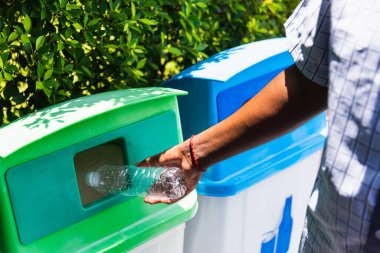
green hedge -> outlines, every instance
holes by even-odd
[[[253,41],[283,35],[283,23],[296,4],[296,0],[151,0],[58,0],[12,1],[0,2],[0,110],[0,125],[4,124],[31,112],[55,103],[80,96],[92,94],[109,90],[156,85],[189,66],[219,51]]]

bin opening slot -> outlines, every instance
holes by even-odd
[[[86,207],[102,199],[107,197],[107,195],[101,193],[86,184],[86,174],[91,171],[93,171],[100,167],[104,165],[112,165],[121,166],[126,165],[125,148],[125,144],[123,138],[119,138],[106,143],[104,143],[86,150],[82,151],[78,153],[74,156],[74,164],[76,173],[77,181],[81,199],[82,205]]]

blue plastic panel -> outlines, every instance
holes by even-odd
[[[219,121],[223,120],[235,112],[249,100],[262,90],[268,83],[271,80],[277,75],[278,75],[280,71],[275,71],[270,73],[269,73],[259,77],[252,79],[240,84],[227,89],[220,92],[217,97],[218,117]]]

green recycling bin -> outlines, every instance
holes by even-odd
[[[85,180],[86,173],[103,165],[123,165],[134,164],[148,156],[153,155],[181,142],[182,138],[177,102],[177,96],[187,94],[181,91],[163,88],[143,88],[108,92],[72,100],[39,111],[10,124],[0,129],[0,253],[25,252],[125,252],[131,250],[135,252],[146,244],[163,243],[170,252],[182,252],[183,232],[184,222],[193,217],[197,208],[196,193],[189,194],[186,198],[173,205],[149,205],[144,203],[142,197],[108,196],[102,195],[86,185]],[[170,230],[175,230],[174,236],[180,241],[172,242],[177,251],[171,249],[170,242],[164,242],[165,238],[170,238]]]

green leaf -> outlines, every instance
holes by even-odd
[[[246,11],[246,9],[243,5],[239,4],[236,4],[234,5],[236,10]]]
[[[66,10],[79,10],[80,8],[81,7],[75,4],[67,4],[66,6]]]
[[[61,33],[59,33],[59,37],[64,41],[66,41],[66,40],[65,36]]]
[[[30,44],[30,40],[27,35],[23,34],[20,36],[20,37],[23,44],[23,45]]]
[[[16,39],[17,39],[18,35],[19,34],[15,31],[11,33],[8,38],[8,42],[10,42]]]
[[[181,24],[184,29],[187,29],[186,22],[185,24],[184,19],[186,19],[186,17],[184,17],[184,18],[179,20]]]
[[[135,53],[141,53],[145,52],[141,49],[137,48],[133,50]]]
[[[88,76],[92,77],[92,74],[90,70],[86,67],[82,65],[81,66],[82,69]]]
[[[191,12],[191,5],[190,7],[189,3],[185,2],[185,10],[186,16],[189,16]]]
[[[161,39],[161,44],[164,45],[165,43],[165,35],[162,31],[160,35]]]
[[[43,84],[44,83],[40,81],[36,81],[36,90],[42,90],[44,88]]]
[[[126,23],[125,22],[123,31],[128,31],[129,25],[130,24]]]
[[[193,38],[191,34],[190,33],[186,31],[185,34],[186,36],[190,43],[191,41],[192,43]]]
[[[91,45],[92,45],[96,44],[94,42],[94,40],[91,34],[87,33],[84,33],[85,38],[87,42]]]
[[[57,48],[58,51],[60,51],[64,49],[65,48],[64,43],[60,42],[59,41]]]
[[[88,16],[86,13],[83,19],[83,25],[84,23],[85,27],[88,21]]]
[[[73,25],[75,29],[80,30],[84,29],[83,28],[82,25],[81,25],[78,23],[74,23]]]
[[[231,13],[230,12],[226,12],[226,14],[228,22],[231,22]]]
[[[206,4],[202,2],[200,2],[196,3],[197,6],[201,8],[207,8],[207,5]]]
[[[8,65],[4,68],[8,73],[15,73],[19,70],[17,66],[12,64],[10,64]]]
[[[4,71],[3,74],[5,79],[8,81],[12,80],[12,75]]]
[[[23,23],[23,26],[26,32],[29,33],[31,26],[31,20],[29,16],[27,15],[25,15]]]
[[[138,33],[142,33],[142,30],[137,26],[130,24],[129,28],[138,32]],[[128,34],[130,34],[129,32]]]
[[[149,19],[143,18],[141,19],[139,19],[139,21],[145,24],[150,25],[157,25],[158,23],[157,21]]]
[[[41,13],[40,16],[41,20],[44,20],[47,16],[47,12],[45,7],[41,9]]]
[[[50,69],[46,71],[44,75],[44,80],[45,80],[49,79],[52,75],[53,71],[53,69]]]
[[[60,7],[64,7],[67,3],[67,0],[59,0],[60,6]]]
[[[37,76],[39,80],[41,79],[44,72],[44,66],[39,62],[38,61],[37,68]]]
[[[175,47],[170,47],[168,48],[167,48],[170,53],[176,56],[178,56],[182,55],[182,54],[181,50]]]
[[[64,36],[66,39],[70,37],[73,33],[73,29],[69,28],[65,30],[64,35]]]
[[[43,87],[42,89],[45,94],[48,98],[51,96],[52,92],[51,88],[48,88],[44,86]]]
[[[137,64],[137,68],[139,69],[144,67],[146,63],[147,58],[144,58],[140,60]]]
[[[80,43],[76,40],[70,40],[69,43],[74,46],[78,47],[82,47],[78,44]],[[80,46],[77,46],[78,45]]]
[[[51,79],[47,79],[49,80],[45,80],[43,83],[43,86],[47,88],[57,88],[59,87],[59,83],[55,80]]]
[[[2,53],[0,56],[2,58],[3,62],[4,62],[8,61],[9,55],[9,53]]]
[[[112,49],[118,49],[119,48],[118,45],[112,44],[108,44],[104,46],[105,48]]]
[[[144,76],[144,73],[141,71],[137,69],[132,69],[132,73],[133,72],[135,76],[140,77]]]
[[[200,43],[199,43],[196,48],[197,51],[202,51],[207,47],[206,44]]]
[[[86,25],[88,26],[92,26],[97,24],[101,19],[102,18],[96,18],[92,20]]]
[[[39,36],[36,41],[36,45],[35,50],[36,51],[43,46],[43,45],[45,41],[45,36],[43,35],[41,36]]]
[[[136,12],[136,8],[134,3],[131,3],[131,10],[132,20],[135,16]]]
[[[71,72],[73,69],[73,64],[67,64],[66,66],[65,64],[64,71],[67,72]]]
[[[4,65],[2,58],[0,56],[0,68],[2,69]]]
[[[13,26],[18,33],[19,34],[24,34],[24,30],[19,26],[17,25],[15,25]]]
[[[60,64],[61,68],[62,69],[65,64],[65,59],[61,56],[60,55],[58,63]]]

